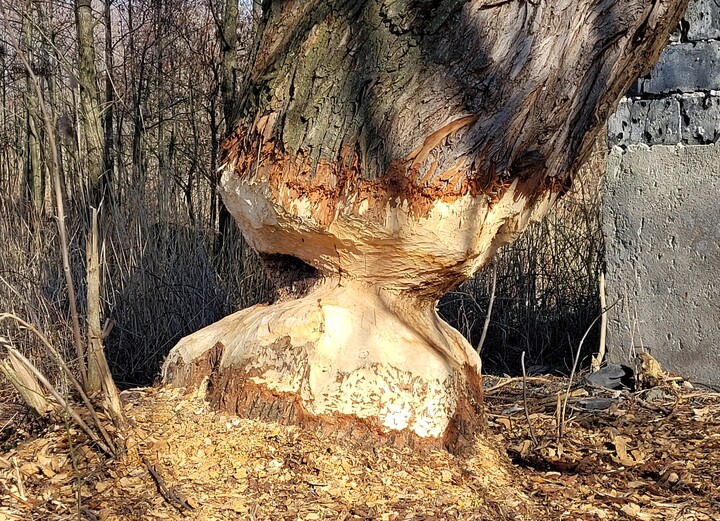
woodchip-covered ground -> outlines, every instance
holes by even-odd
[[[117,459],[108,459],[92,447],[82,432],[68,422],[42,423],[32,419],[21,406],[4,401],[0,417],[0,520],[204,520],[430,520],[453,519],[599,520],[610,519],[667,520],[720,520],[720,394],[674,383],[635,393],[604,391],[594,395],[580,388],[569,394],[564,422],[560,413],[568,379],[544,377],[525,380],[527,399],[523,401],[523,379],[486,378],[489,427],[488,442],[499,450],[481,450],[472,458],[458,458],[441,451],[417,453],[407,450],[332,443],[318,435],[297,429],[225,416],[212,411],[200,397],[172,389],[146,388],[122,393],[133,428],[127,439],[128,453]]]

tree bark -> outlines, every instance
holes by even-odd
[[[282,287],[280,303],[246,309],[180,341],[164,364],[164,380],[180,385],[207,380],[209,397],[221,407],[248,416],[307,425],[331,426],[335,433],[373,433],[405,443],[442,445],[460,451],[483,426],[480,358],[460,334],[439,319],[434,308],[440,296],[487,264],[499,247],[514,240],[532,220],[539,219],[568,187],[597,135],[630,83],[655,62],[684,10],[686,0],[562,0],[537,2],[472,0],[372,0],[360,1],[265,1],[251,79],[238,104],[240,115],[235,134],[224,142],[222,186],[224,201],[249,242],[270,261],[267,268]]]
[[[220,80],[220,88],[226,133],[232,128],[236,106],[237,39],[238,17],[238,2],[234,0],[225,0],[223,4],[222,25],[218,29],[221,47]],[[226,206],[219,199],[218,243],[216,250],[221,252],[226,241],[232,238],[232,218]],[[218,191],[218,199],[221,196]]]
[[[234,0],[225,0],[223,6],[222,25],[219,29],[221,40],[221,83],[220,87],[223,104],[223,111],[226,127],[230,127],[234,119],[236,96],[237,39],[238,17],[238,3]]]
[[[31,75],[26,72],[27,90],[24,96],[26,108],[26,136],[23,195],[33,212],[30,221],[34,225],[37,218],[43,214],[45,207],[45,180],[42,163],[41,144],[42,140],[40,132],[41,122],[38,107],[38,101]],[[25,10],[22,20],[22,26],[24,50],[29,60],[33,63],[33,24],[35,19],[33,3],[28,0],[25,4]]]
[[[10,133],[7,114],[8,110],[7,81],[5,75],[0,75],[0,182],[6,186],[11,186],[11,178],[12,180],[9,147],[10,149],[10,141],[9,137]],[[0,69],[6,70],[6,54],[0,51]]]
[[[112,0],[105,0],[103,7],[104,39],[104,55],[106,68],[105,75],[105,107],[102,114],[103,132],[104,141],[102,159],[103,183],[108,187],[113,187],[114,169],[114,139],[113,135],[114,113],[115,96],[112,76],[114,67],[111,10]],[[104,190],[108,205],[114,204],[113,191],[109,189]]]
[[[78,81],[80,89],[80,126],[79,133],[85,145],[85,152],[84,163],[90,195],[90,202],[94,207],[98,207],[105,194],[110,188],[104,175],[103,153],[104,149],[104,132],[102,123],[95,54],[94,29],[96,21],[92,11],[91,0],[75,0],[75,12],[78,55]]]

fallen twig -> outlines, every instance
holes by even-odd
[[[87,517],[90,521],[99,521],[99,519],[95,514],[94,512],[90,510],[87,506],[82,506],[81,509],[81,513]]]
[[[486,396],[495,392],[509,385],[518,381],[537,382],[544,382],[548,383],[552,381],[547,378],[543,377],[535,377],[529,376],[524,378],[522,377],[511,377],[504,381],[491,387],[484,390],[484,393]]]
[[[538,444],[530,417],[527,400],[526,383],[527,376],[525,366],[525,351],[523,351],[521,357],[521,363],[523,374],[523,404],[526,418],[529,427],[529,431],[534,447],[538,447]]]
[[[156,484],[159,493],[168,503],[182,513],[186,511],[192,511],[193,507],[183,498],[179,496],[165,485],[164,481],[157,470],[144,455],[142,460]]]
[[[21,500],[26,501],[27,497],[25,491],[21,473],[17,461],[17,460],[14,456],[12,459],[13,467],[17,484],[18,495]]]

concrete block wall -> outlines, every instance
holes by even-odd
[[[720,204],[720,144],[698,146],[630,145],[626,151],[616,148],[610,153],[605,181],[603,230],[606,241],[606,294],[608,304],[617,303],[608,313],[608,347],[611,360],[627,363],[642,349],[648,349],[667,370],[674,371],[694,381],[720,385]]]
[[[610,360],[627,362],[641,349],[647,349],[669,370],[701,383],[720,386],[720,143],[714,145],[720,137],[720,0],[691,0],[687,13],[656,67],[645,77],[637,81],[608,123],[608,140],[611,148],[603,197],[603,228],[606,244],[606,292],[608,304],[619,302],[608,313],[607,346]]]
[[[714,143],[720,136],[720,24],[720,3],[715,0],[691,0],[687,12],[656,67],[645,77],[638,80],[627,96],[620,104],[616,113],[609,121],[608,134],[610,147],[638,144],[655,145],[686,144],[690,145]]]

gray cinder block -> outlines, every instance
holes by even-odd
[[[720,38],[720,7],[716,4],[716,0],[691,0],[684,18],[688,25],[687,38],[694,41]]]
[[[696,145],[715,143],[720,136],[720,96],[700,94],[684,95],[681,100],[682,126],[682,141],[687,144]]]
[[[678,100],[673,97],[668,97],[663,99],[643,100],[626,99],[621,102],[616,112],[610,119],[608,123],[608,137],[610,146],[620,145],[641,144],[651,145],[662,144],[678,144],[681,140],[681,127],[680,106]]]
[[[703,41],[705,42],[674,44],[668,46],[663,53],[657,65],[650,74],[649,78],[640,79],[641,93],[658,94],[677,92],[689,93],[690,92],[715,90],[720,89],[720,41]]]

